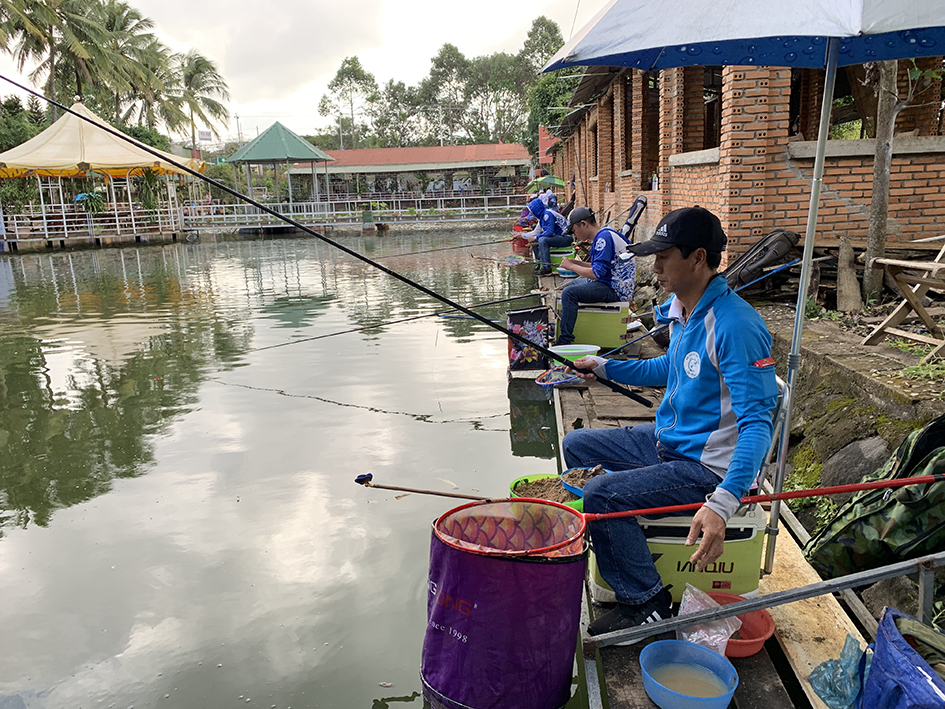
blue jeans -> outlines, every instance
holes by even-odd
[[[603,513],[702,502],[717,486],[720,480],[712,471],[695,461],[685,458],[656,441],[654,424],[643,424],[630,428],[580,429],[567,433],[562,444],[567,467],[592,467],[598,465],[615,472],[594,477],[584,486],[584,513]],[[629,604],[641,604],[657,594],[663,586],[650,554],[644,534],[634,517],[588,522],[588,529],[601,574],[614,590],[618,601]]]
[[[593,279],[583,278],[576,278],[562,290],[562,306],[560,322],[560,330],[557,334],[557,344],[562,345],[574,343],[573,332],[578,313],[578,307],[580,303],[616,302],[621,299],[609,285]]]
[[[550,248],[564,247],[572,244],[573,237],[568,235],[557,235],[559,236],[538,237],[535,243],[532,247],[534,257],[539,260],[542,267],[550,267],[551,263],[550,258]]]

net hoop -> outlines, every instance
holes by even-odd
[[[584,538],[586,521],[582,513],[563,504],[538,498],[517,497],[502,499],[470,502],[447,511],[433,522],[433,534],[449,547],[474,554],[498,558],[540,558],[544,560],[567,561],[583,557],[586,546]],[[557,540],[532,548],[517,549],[501,548],[471,541],[446,531],[450,527],[457,528],[465,537],[482,536],[477,520],[471,515],[464,514],[475,508],[487,505],[504,506],[510,511],[521,510],[522,521],[527,528],[531,524],[529,531],[537,530],[541,522],[554,522],[545,513],[550,510],[540,510],[536,516],[534,507],[551,509],[560,522],[568,522],[568,527],[557,530]],[[507,531],[500,523],[493,526],[498,527],[492,535],[486,534],[490,539],[500,536],[507,540]],[[516,528],[511,536],[518,537]],[[457,517],[466,517],[458,521]]]
[[[547,378],[557,372],[563,372],[567,367],[561,365],[550,368],[535,378],[535,383],[541,386],[553,386],[572,382],[580,378],[576,374],[561,380],[555,381],[547,381]]]

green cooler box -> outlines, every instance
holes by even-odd
[[[743,595],[757,591],[760,577],[767,513],[757,504],[732,517],[727,526],[725,546],[722,556],[702,572],[697,572],[689,560],[696,547],[686,547],[685,542],[691,522],[692,516],[671,516],[660,519],[637,518],[648,540],[649,548],[664,584],[671,585],[673,601],[679,603],[687,582],[704,591],[719,591]],[[595,602],[610,603],[616,600],[612,589],[601,576],[592,550],[589,559],[588,571],[592,598]]]
[[[563,258],[574,258],[575,252],[573,248],[569,246],[570,247],[562,247],[552,248],[549,250],[550,256],[551,267],[556,268],[560,267]]]
[[[577,318],[574,329],[574,343],[597,345],[604,349],[618,348],[627,342],[627,327],[631,320],[628,302],[613,302],[611,303],[583,303],[579,305]]]

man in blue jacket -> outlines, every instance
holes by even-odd
[[[674,296],[657,309],[657,321],[670,324],[670,342],[667,354],[651,360],[617,361],[588,356],[575,364],[583,369],[595,368],[585,379],[600,377],[627,384],[667,387],[654,423],[619,429],[579,429],[568,434],[563,441],[565,460],[569,467],[601,466],[613,473],[592,478],[584,488],[584,512],[599,513],[703,502],[692,523],[686,543],[691,547],[702,534],[702,540],[691,559],[700,572],[722,554],[726,524],[749,488],[770,445],[773,432],[771,414],[777,400],[777,385],[770,351],[772,340],[760,315],[729,288],[725,279],[717,271],[727,241],[718,218],[701,207],[673,210],[662,219],[652,239],[627,248],[638,256],[656,254],[653,270],[661,287]],[[619,605],[590,624],[588,634],[599,635],[671,616],[671,599],[655,568],[642,531],[633,517],[588,523],[601,574],[614,589]]]
[[[540,197],[531,201],[528,206],[532,214],[539,220],[533,231],[527,234],[522,234],[527,240],[533,243],[532,250],[536,259],[540,262],[535,271],[537,275],[549,275],[551,271],[550,251],[551,247],[563,247],[572,244],[572,237],[564,233],[568,222],[556,212],[548,208]]]
[[[562,259],[561,268],[575,272],[579,276],[564,288],[561,295],[562,305],[556,345],[572,344],[574,340],[573,330],[576,323],[580,303],[597,303],[627,301],[632,299],[635,283],[635,260],[633,254],[629,253],[627,240],[619,232],[607,227],[599,228],[593,211],[586,207],[576,207],[569,215],[569,231],[580,241],[592,240],[590,249],[591,263],[567,258]]]

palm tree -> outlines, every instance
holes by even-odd
[[[103,26],[107,36],[106,45],[115,67],[109,85],[114,103],[114,119],[116,123],[121,121],[122,97],[128,95],[135,84],[141,85],[148,81],[150,72],[148,50],[156,40],[149,30],[153,29],[153,21],[122,0],[108,0],[102,8]]]
[[[19,69],[36,60],[38,64],[29,77],[36,84],[45,76],[45,92],[51,98],[59,100],[61,82],[67,77],[74,78],[76,94],[82,96],[83,80],[89,83],[109,75],[114,66],[104,45],[105,35],[101,22],[101,5],[94,0],[31,0],[22,6],[20,14],[11,21],[12,32],[19,37],[14,53]],[[54,121],[58,115],[54,105],[51,112]],[[93,75],[93,67],[97,75]]]
[[[130,90],[125,98],[128,105],[121,117],[122,121],[128,124],[135,122],[139,125],[155,130],[159,122],[170,132],[176,132],[187,123],[188,117],[182,107],[183,102],[179,88],[180,78],[175,71],[175,64],[170,51],[165,45],[156,39],[152,39],[142,51],[140,59],[145,75],[132,80]]]
[[[196,149],[196,140],[195,117],[200,118],[213,132],[215,136],[220,137],[213,125],[213,119],[224,121],[228,119],[229,112],[225,105],[216,100],[214,96],[227,101],[230,97],[227,84],[216,68],[213,62],[194,50],[190,50],[185,55],[178,55],[177,60],[179,79],[179,94],[183,108],[188,112],[191,130],[192,148]]]

